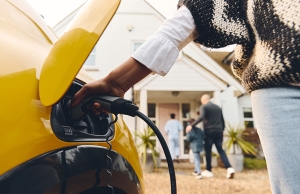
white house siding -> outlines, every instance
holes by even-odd
[[[210,79],[214,79],[214,76],[211,76],[207,74],[200,75],[197,72],[187,65],[180,61],[177,61],[167,75],[163,77],[162,76],[158,76],[155,80],[148,84],[144,89],[155,91],[208,91],[221,90],[221,87],[217,85],[219,85],[226,87],[226,83],[220,83],[216,84],[210,81]]]

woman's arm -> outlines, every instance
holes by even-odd
[[[164,75],[168,72],[177,59],[179,51],[187,44],[198,36],[195,29],[195,25],[191,14],[187,8],[183,5],[171,19],[167,19],[160,27],[158,31],[148,38],[146,42],[126,61],[110,73],[104,78],[87,84],[80,90],[74,96],[72,105],[74,106],[80,102],[84,97],[95,94],[105,94],[115,96],[123,97],[126,91],[132,87],[136,83],[148,75],[152,72]]]
[[[81,90],[76,93],[73,98],[73,106],[79,103],[84,97],[95,94],[105,94],[113,96],[123,97],[126,91],[130,89],[133,85],[151,73],[151,70],[146,67],[139,62],[132,58],[129,59],[112,71],[104,78],[87,84],[83,86]]]

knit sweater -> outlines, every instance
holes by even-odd
[[[297,0],[180,0],[178,6],[185,5],[192,13],[199,36],[195,41],[207,47],[218,48],[233,44],[237,44],[235,51],[235,56],[231,64],[233,72],[241,81],[247,92],[250,93],[254,90],[267,87],[279,86],[290,83],[300,83],[300,2]]]

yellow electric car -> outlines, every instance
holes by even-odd
[[[143,175],[134,141],[130,132],[120,116],[114,124],[116,119],[115,115],[97,115],[89,114],[83,119],[76,121],[72,119],[67,103],[78,90],[86,83],[92,81],[85,73],[78,72],[118,8],[121,0],[89,0],[77,15],[60,38],[56,36],[43,20],[42,16],[31,7],[26,0],[0,0],[0,122],[0,194],[83,193],[113,193],[117,194],[128,193],[144,193]]]

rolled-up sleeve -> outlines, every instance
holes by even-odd
[[[135,59],[144,65],[155,73],[159,74],[163,76],[167,74],[177,59],[179,54],[179,51],[190,42],[194,40],[198,36],[194,22],[193,18],[189,10],[183,5],[176,13],[172,18],[166,20],[154,34],[147,39],[145,43],[140,46],[132,55],[131,57]]]

